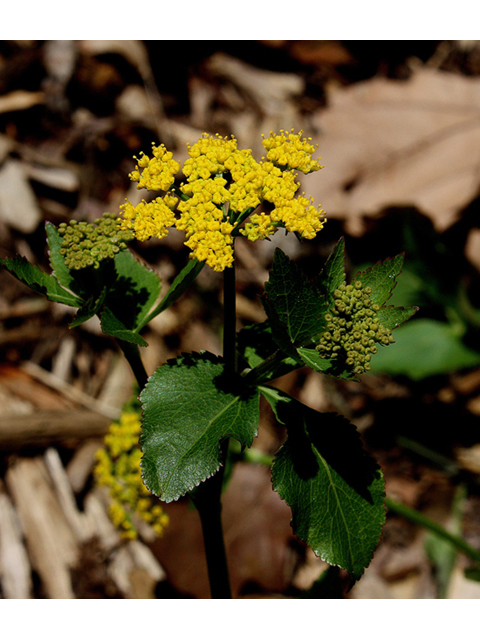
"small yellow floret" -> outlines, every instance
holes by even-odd
[[[267,157],[258,162],[254,159],[250,149],[238,149],[236,137],[211,136],[205,133],[197,142],[188,148],[189,157],[184,163],[182,170],[186,180],[175,187],[174,180],[180,167],[163,145],[153,148],[153,158],[142,155],[130,177],[143,188],[166,191],[165,195],[147,203],[143,201],[135,207],[128,201],[121,207],[123,218],[119,222],[121,230],[132,230],[138,239],[145,240],[151,237],[163,238],[173,226],[186,233],[185,243],[191,250],[191,256],[206,263],[216,271],[222,271],[233,264],[233,237],[239,233],[253,241],[266,238],[282,227],[307,239],[313,239],[326,222],[323,210],[303,195],[297,195],[300,185],[296,179],[296,171],[307,173],[320,169],[319,161],[311,159],[315,149],[309,139],[301,138],[302,133],[281,131],[278,135],[273,133],[263,141]]]
[[[312,154],[318,149],[310,143],[311,139],[301,138],[302,130],[298,134],[294,134],[293,129],[289,132],[280,129],[280,134],[274,134],[272,130],[269,137],[264,139],[262,143],[267,151],[267,159],[277,165],[288,167],[290,169],[298,170],[306,174],[318,170],[322,168],[317,160],[312,160]]]
[[[162,534],[164,527],[168,525],[168,517],[150,493],[143,482],[141,475],[140,462],[142,454],[138,444],[141,427],[139,415],[134,411],[125,411],[118,422],[112,423],[105,438],[105,448],[98,450],[96,455],[97,461],[94,472],[97,483],[108,488],[112,502],[109,508],[109,514],[112,521],[119,530],[123,538],[133,539],[137,537],[137,531],[134,523],[135,517],[139,517],[152,526],[154,530],[158,535]]]
[[[121,222],[121,229],[132,229],[137,239],[141,241],[145,241],[152,237],[163,238],[168,234],[168,228],[174,226],[175,222],[175,215],[170,206],[174,201],[171,195],[168,199],[159,197],[147,203],[144,199],[135,207],[128,201],[120,207],[122,211],[124,218]]]
[[[180,171],[180,164],[173,159],[173,154],[167,151],[163,144],[156,146],[152,144],[153,157],[150,158],[144,154],[137,160],[138,164],[135,171],[130,174],[131,181],[138,182],[137,189],[144,188],[155,191],[161,190],[168,191],[174,182],[176,174]]]

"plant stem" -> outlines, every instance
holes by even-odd
[[[125,356],[135,376],[140,391],[145,387],[148,377],[141,358],[138,345],[121,340],[117,340],[117,341]]]
[[[236,296],[235,273],[235,262],[231,267],[224,269],[224,316],[223,339],[223,354],[225,370],[225,375],[232,375],[236,370],[237,363],[236,360]]]
[[[191,494],[192,499],[200,515],[212,599],[227,599],[232,598],[221,519],[221,497],[225,464],[227,456],[229,442],[227,438],[221,444],[221,466],[218,472],[197,487]],[[235,269],[234,265],[224,270],[224,322],[223,345],[224,371],[226,376],[233,376],[236,371],[236,302]]]
[[[385,503],[388,509],[423,527],[451,543],[460,551],[475,561],[480,563],[480,551],[472,547],[460,537],[453,534],[448,531],[443,527],[421,513],[387,497],[386,496]]]
[[[201,521],[211,594],[212,599],[231,599],[231,592],[221,519],[221,495],[224,471],[224,464],[218,472],[201,484],[190,494],[199,514]],[[225,460],[228,446],[228,439],[222,445],[222,455]]]

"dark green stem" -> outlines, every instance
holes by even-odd
[[[224,269],[224,304],[223,353],[225,372],[226,375],[232,375],[236,370],[237,363],[236,360],[236,296],[235,273],[235,262],[231,267]]]
[[[221,497],[225,465],[227,457],[229,440],[225,439],[221,444],[221,466],[218,472],[197,487],[191,494],[192,499],[199,513],[201,521],[211,594],[213,599],[231,599],[231,591],[221,518]],[[236,370],[236,305],[235,266],[224,269],[224,322],[223,345],[224,370],[227,377],[234,375]]]
[[[190,494],[199,514],[201,522],[211,595],[212,599],[228,599],[232,598],[221,518],[221,498],[224,470],[224,464],[218,472],[201,484]],[[228,444],[228,439],[222,443],[222,459],[226,459]]]
[[[133,372],[139,387],[140,391],[145,387],[148,377],[141,358],[138,345],[121,340],[117,340],[117,341],[125,356]]]

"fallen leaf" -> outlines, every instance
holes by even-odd
[[[315,136],[325,169],[308,179],[308,192],[325,207],[328,216],[345,220],[349,232],[359,236],[362,230],[362,215],[374,216],[387,206],[415,206],[429,216],[439,232],[446,229],[457,219],[459,211],[477,195],[479,176],[480,144],[480,121],[478,114],[480,103],[480,78],[456,75],[427,68],[418,68],[407,81],[392,80],[378,77],[343,88],[334,87],[329,90],[328,107],[313,117],[312,123],[322,134]]]
[[[18,161],[12,160],[7,160],[2,166],[0,173],[0,218],[11,227],[23,233],[29,234],[35,230],[40,222],[42,215],[32,188],[25,175],[22,165]]]

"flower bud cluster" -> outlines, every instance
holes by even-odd
[[[131,231],[120,229],[115,214],[104,213],[102,217],[92,223],[71,221],[67,224],[62,222],[59,226],[58,231],[62,241],[60,252],[64,257],[66,266],[70,269],[77,270],[91,266],[98,269],[102,260],[111,259],[121,250],[126,248],[126,243],[134,237]]]
[[[322,358],[336,360],[348,370],[356,374],[361,374],[369,370],[371,357],[377,350],[375,343],[386,345],[394,342],[391,330],[384,327],[376,315],[380,308],[378,304],[372,304],[370,297],[372,290],[368,285],[365,289],[359,280],[349,285],[342,285],[334,291],[334,307],[325,317],[327,324],[326,330],[323,334],[317,348]]]
[[[112,521],[119,529],[123,538],[134,539],[138,536],[135,524],[135,517],[139,517],[152,526],[157,535],[161,535],[168,522],[168,518],[142,481],[140,463],[142,454],[138,442],[141,429],[140,419],[137,412],[131,410],[123,412],[119,421],[112,423],[105,438],[105,448],[99,449],[96,455],[97,462],[94,471],[97,484],[108,487],[111,499],[109,514]]]

